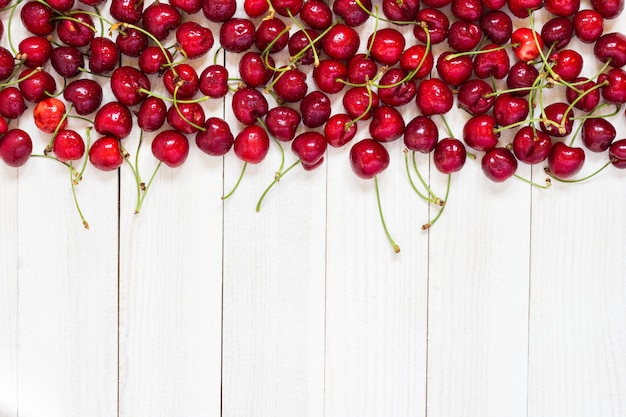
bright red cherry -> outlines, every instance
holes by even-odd
[[[511,37],[511,43],[514,45],[513,50],[519,61],[523,61],[527,62],[533,60],[539,56],[539,51],[543,49],[544,46],[543,41],[538,33],[527,27],[520,27],[514,31]]]
[[[585,153],[582,148],[569,146],[562,142],[558,142],[553,145],[548,158],[548,166],[551,174],[560,179],[567,179],[572,177],[580,171],[585,161]]]
[[[461,170],[465,163],[467,155],[465,147],[460,140],[453,138],[445,138],[438,142],[433,151],[433,161],[436,167],[441,173],[448,174]]]
[[[371,179],[383,171],[389,166],[390,158],[388,151],[382,144],[370,138],[367,138],[355,143],[350,150],[350,162],[352,170],[359,178],[366,179]]]
[[[491,180],[495,182],[503,182],[514,175],[517,169],[518,165],[517,159],[509,149],[500,147],[492,149],[484,154],[481,160],[481,167],[484,174]]]
[[[16,128],[8,131],[0,137],[0,157],[8,166],[15,167],[23,166],[28,160],[32,153],[33,145],[31,137],[26,131]]]
[[[436,78],[430,78],[432,79],[422,80],[419,85],[416,97],[416,104],[422,115],[427,116],[438,114],[445,114],[453,107],[453,94],[449,86],[440,79]]]
[[[89,150],[89,160],[92,165],[98,169],[104,171],[111,171],[120,167],[124,160],[121,152],[119,139],[111,136],[104,136],[93,142]]]
[[[524,126],[517,131],[512,142],[512,148],[514,153],[518,160],[527,164],[536,164],[542,162],[548,158],[552,145],[552,140],[547,134],[530,126]]]
[[[270,141],[266,131],[258,125],[250,125],[244,127],[240,133],[235,137],[234,146],[235,155],[240,159],[247,163],[254,164],[260,163],[265,157],[269,151]]]
[[[189,152],[189,141],[185,135],[176,130],[164,130],[157,134],[152,141],[151,148],[152,152],[156,159],[173,168],[181,166],[187,159]]]

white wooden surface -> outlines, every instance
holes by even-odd
[[[233,155],[213,159],[194,149],[183,168],[162,167],[139,215],[134,215],[134,179],[127,169],[105,174],[90,167],[76,191],[92,230],[83,230],[72,203],[67,170],[52,162],[35,158],[18,170],[0,165],[0,417],[287,416],[341,417],[364,416],[477,416],[626,417],[626,215],[625,172],[612,169],[579,186],[556,183],[549,191],[536,190],[517,180],[495,185],[484,178],[475,160],[454,176],[446,213],[428,233],[419,228],[434,213],[410,189],[405,176],[401,142],[389,144],[393,164],[380,177],[382,200],[389,228],[403,251],[398,256],[390,250],[379,222],[373,183],[355,178],[348,165],[348,149],[329,149],[324,165],[316,171],[293,170],[269,193],[259,214],[253,208],[280,161],[274,146],[263,165],[249,167],[237,193],[224,202],[220,198],[235,182],[242,165]],[[445,180],[423,156],[417,160],[437,191],[443,194]],[[206,103],[208,113],[226,116],[236,131],[227,101]],[[36,152],[46,145],[27,116],[18,125],[34,133]],[[155,165],[146,146],[142,158],[142,176],[147,177]],[[542,167],[523,168],[520,174],[542,181]],[[620,137],[626,137],[624,113],[614,118]],[[603,163],[603,156],[591,156],[584,170],[590,171]],[[132,153],[139,137],[136,130],[125,144]],[[460,115],[452,118],[453,131],[460,137]],[[228,56],[227,65],[236,66],[237,56]],[[287,164],[296,159],[286,146]]]

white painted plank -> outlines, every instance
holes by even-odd
[[[530,223],[530,186],[514,178],[500,184],[494,183],[485,177],[480,168],[480,152],[476,160],[468,159],[463,169],[453,175],[446,211],[430,232],[428,384],[428,416],[524,416],[526,403],[527,341]],[[447,116],[455,136],[460,137],[464,119],[462,115]],[[441,189],[443,176],[432,166],[431,179]],[[519,175],[529,176],[529,168],[520,166]],[[501,141],[503,146],[510,139],[503,135]]]
[[[257,201],[274,176],[281,162],[278,149],[272,141],[269,154],[260,165],[249,165],[238,189],[224,204],[224,349],[223,416],[323,416],[324,332],[324,294],[326,221],[326,165],[307,173],[299,165],[283,177],[267,195],[259,213],[254,212]],[[224,181],[226,192],[235,184],[243,164],[232,152],[226,156]],[[226,112],[235,136],[243,126],[233,118],[228,96]],[[289,144],[285,144],[285,168],[296,160]],[[237,54],[229,54],[226,61],[233,67],[238,62]],[[270,95],[268,101],[275,102]]]
[[[17,248],[18,240],[18,184],[19,170],[3,165],[0,169],[0,193],[3,197],[3,204],[0,213],[0,230],[2,230],[2,239],[0,239],[0,252],[1,256],[0,267],[0,325],[0,385],[0,417],[17,417],[17,326],[18,320],[17,313],[18,305],[17,280],[18,276],[17,272],[18,256]]]
[[[182,167],[174,168],[162,165],[147,194],[140,213],[133,215],[136,205],[136,182],[128,166],[122,166],[121,198],[120,309],[120,416],[220,415],[221,355],[222,241],[222,158],[210,158],[197,148],[194,135],[188,135],[190,142],[190,155]],[[147,183],[157,164],[150,147],[155,133],[144,133],[139,170],[143,180]],[[223,100],[212,100],[203,104],[207,116],[223,116]],[[136,129],[124,143],[134,162],[140,133]],[[163,93],[164,89],[159,78],[153,77],[153,91]],[[208,56],[189,63],[201,69]]]

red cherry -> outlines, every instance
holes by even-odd
[[[382,5],[383,13],[387,19],[399,22],[409,22],[416,21],[417,15],[419,8],[419,0],[404,0],[400,2],[393,0],[383,0]]]
[[[306,28],[306,29],[295,32],[289,38],[287,46],[291,59],[294,64],[305,65],[309,65],[316,62],[314,51],[319,56],[321,51],[319,41],[315,41],[312,47],[309,39],[314,40],[318,38],[320,33],[312,29]]]
[[[581,170],[585,160],[585,154],[583,149],[578,147],[571,147],[562,142],[558,142],[553,145],[548,158],[548,166],[551,174],[560,179],[567,179],[572,177],[578,173]]]
[[[571,49],[563,49],[553,53],[549,56],[548,60],[554,63],[552,66],[552,70],[563,80],[568,81],[572,81],[580,75],[583,67],[583,58],[579,53]]]
[[[361,0],[358,4],[356,0],[335,0],[332,7],[334,14],[338,17],[340,17],[345,24],[352,27],[358,26],[364,23],[370,16],[367,11],[372,12],[372,5],[371,0]]]
[[[111,39],[103,37],[95,37],[90,43],[88,55],[88,64],[90,71],[96,74],[104,74],[114,70],[119,64],[119,50],[116,44]]]
[[[221,24],[219,35],[219,41],[223,48],[228,52],[232,52],[239,53],[247,51],[254,43],[256,30],[254,24],[251,20],[244,18],[232,18]]]
[[[507,52],[503,49],[497,49],[500,47],[495,44],[489,44],[481,48],[482,53],[477,54],[475,57],[473,66],[474,72],[478,78],[486,78],[493,77],[497,79],[503,79],[508,75],[510,68],[510,62]]]
[[[325,137],[321,133],[314,131],[306,131],[296,136],[292,142],[291,147],[292,151],[296,154],[304,165],[314,165],[322,158],[327,148],[327,142]]]
[[[119,21],[129,23],[136,23],[140,21],[142,17],[143,8],[144,4],[143,0],[111,0],[111,4],[109,10],[112,17]]]
[[[54,11],[46,5],[38,1],[32,0],[24,3],[20,12],[21,22],[28,31],[35,35],[42,36],[46,36],[52,33],[56,27],[56,21],[52,19],[55,15]]]
[[[539,51],[543,49],[544,46],[543,41],[538,33],[527,27],[520,27],[514,31],[511,37],[511,43],[514,45],[513,50],[519,61],[523,61],[527,62],[533,60],[539,56]]]
[[[414,25],[413,33],[417,40],[424,44],[427,42],[427,32],[430,39],[431,44],[438,44],[447,39],[450,25],[448,17],[441,11],[435,8],[426,8],[418,11],[417,21],[422,22],[422,25]],[[424,24],[427,27],[423,27]]]
[[[56,92],[56,80],[48,72],[36,69],[25,69],[19,76],[22,80],[18,84],[23,96],[23,98],[31,102],[36,103],[49,97]]]
[[[296,110],[290,107],[284,106],[277,106],[271,108],[267,113],[265,119],[265,124],[270,134],[280,141],[290,141],[295,137],[296,131],[302,119],[300,113]]]
[[[179,131],[184,134],[191,134],[196,133],[205,121],[205,114],[202,106],[198,103],[179,103],[176,105],[172,104],[168,110],[166,116],[167,124],[174,129]]]
[[[152,141],[151,150],[156,159],[173,168],[181,166],[187,159],[189,152],[189,141],[185,135],[176,130],[164,130],[157,134]]]
[[[53,145],[53,151],[57,159],[62,162],[66,162],[80,159],[84,156],[85,150],[85,144],[82,136],[73,130],[67,129],[62,129],[55,135]]]
[[[29,134],[23,130],[15,128],[8,131],[0,137],[0,157],[8,166],[15,167],[23,166],[31,156],[33,147],[32,140]]]
[[[395,108],[387,105],[383,105],[375,108],[369,126],[369,131],[372,138],[380,142],[390,142],[402,137],[405,130],[405,123],[403,118],[399,111]]]
[[[355,119],[360,117],[360,120],[367,120],[371,118],[372,110],[379,106],[379,99],[376,93],[364,87],[350,87],[344,94],[342,101],[343,106],[346,111],[346,113]]]
[[[304,4],[300,13],[300,17],[303,23],[304,23],[309,27],[316,30],[325,30],[332,24],[333,16],[332,10],[326,2],[322,0],[307,0]]]
[[[621,32],[612,32],[603,35],[595,42],[593,50],[595,57],[602,62],[608,62],[611,67],[620,68],[626,66],[626,35]]]
[[[208,117],[204,125],[204,131],[198,131],[195,138],[196,144],[200,150],[209,155],[216,156],[221,156],[226,154],[232,147],[234,143],[234,137],[231,131],[229,124],[222,119],[217,117]]]
[[[52,44],[46,37],[38,36],[32,36],[22,39],[18,45],[19,52],[17,56],[18,59],[22,60],[24,65],[31,68],[43,67],[49,59],[52,52]]]
[[[345,85],[342,81],[346,80],[348,76],[348,68],[340,61],[332,59],[327,59],[319,62],[319,65],[313,69],[313,79],[317,87],[323,92],[329,94],[333,94],[337,93],[343,89]]]
[[[547,11],[554,15],[564,17],[568,17],[572,16],[579,10],[580,6],[580,0],[545,0],[545,7]]]
[[[225,66],[217,64],[213,64],[206,67],[199,76],[199,81],[198,88],[201,93],[211,98],[223,98],[229,91],[228,83],[229,73]]]
[[[513,24],[509,15],[503,11],[499,10],[489,10],[480,17],[479,24],[480,28],[493,43],[498,45],[502,45],[509,41],[513,31]]]
[[[450,26],[448,33],[448,45],[454,50],[460,52],[470,51],[471,50],[478,46],[482,36],[482,32],[478,24],[473,22],[459,21],[455,21]]]
[[[142,19],[143,27],[157,39],[157,40],[162,41],[166,39],[170,31],[179,27],[182,22],[182,15],[177,9],[168,3],[163,3],[156,1],[143,10]]]
[[[190,15],[199,12],[202,8],[202,0],[169,0],[169,3],[176,8],[177,8]]]
[[[626,169],[626,139],[620,139],[613,142],[609,148],[609,157],[613,166],[620,169]]]
[[[371,179],[383,171],[389,166],[390,158],[388,151],[382,144],[370,138],[367,138],[355,143],[350,150],[350,162],[352,170],[359,178],[366,179]]]
[[[214,38],[212,32],[209,28],[192,21],[188,21],[181,24],[176,31],[176,39],[186,56],[191,59],[205,55],[212,47],[214,43]]]
[[[284,71],[277,71],[274,76],[273,90],[280,98],[286,102],[291,103],[297,102],[303,99],[308,90],[307,79],[307,74],[296,68],[292,68]]]
[[[121,166],[124,160],[120,148],[120,143],[118,139],[110,136],[104,136],[93,142],[89,150],[89,162],[96,168],[103,171],[110,171],[115,170]]]
[[[379,99],[383,103],[391,106],[398,107],[408,103],[413,100],[417,93],[417,87],[415,82],[411,79],[407,79],[407,73],[403,70],[396,67],[386,71],[380,79],[378,83],[379,87],[377,91]]]
[[[248,87],[254,88],[266,85],[271,80],[274,75],[274,69],[270,69],[274,67],[274,61],[271,56],[267,56],[267,61],[262,57],[260,53],[253,51],[248,51],[241,58],[238,65],[239,73],[242,80]]]
[[[438,129],[434,121],[429,117],[418,115],[407,123],[404,133],[404,145],[410,150],[425,153],[430,153],[435,147],[439,139]]]
[[[53,49],[51,53],[50,60],[52,66],[59,75],[65,78],[71,78],[75,77],[81,73],[81,70],[84,66],[84,56],[77,48],[66,46],[61,46]]]
[[[77,114],[82,116],[90,114],[100,108],[103,98],[103,93],[101,85],[92,79],[80,78],[69,83],[65,88],[63,94],[64,99],[71,102]]]
[[[586,148],[594,152],[602,152],[608,149],[616,136],[616,130],[612,123],[606,119],[598,118],[591,118],[584,121],[581,131],[581,138]]]
[[[163,84],[170,95],[174,96],[178,99],[190,99],[197,93],[199,86],[199,77],[194,67],[185,63],[181,63],[166,71],[163,76]]]
[[[7,119],[17,119],[26,111],[26,107],[23,95],[19,89],[13,86],[11,86],[0,89],[0,116]]]
[[[600,14],[594,10],[584,9],[576,13],[573,19],[573,26],[574,32],[577,38],[586,43],[592,43],[597,41],[603,33],[604,29],[604,20]]]
[[[363,84],[370,80],[374,79],[378,71],[378,64],[367,55],[361,53],[353,56],[348,60],[347,67],[347,78],[350,83],[357,84]]]
[[[433,151],[433,161],[436,167],[441,173],[448,174],[459,171],[464,165],[466,160],[467,154],[465,147],[460,140],[453,138],[445,138],[438,142]]]
[[[331,103],[329,98],[323,93],[319,91],[313,91],[304,97],[300,103],[300,113],[302,116],[302,123],[309,128],[315,128],[324,125],[328,120],[331,114]]]
[[[563,48],[571,41],[574,31],[574,26],[570,18],[557,16],[547,21],[542,27],[541,32],[541,38],[546,46],[552,47],[552,50],[558,50]]]
[[[356,54],[360,45],[359,33],[347,25],[342,23],[338,23],[329,30],[321,41],[322,50],[330,57],[342,61],[346,61]]]
[[[48,133],[52,133],[56,130],[65,128],[68,119],[64,118],[66,110],[64,103],[60,100],[52,97],[49,97],[41,101],[35,106],[33,113],[35,124],[42,131]]]
[[[263,15],[268,11],[269,7],[267,0],[244,0],[243,7],[244,5],[244,10],[247,16],[254,18],[259,17]]]
[[[94,119],[94,128],[100,135],[107,136],[112,136],[118,139],[126,138],[130,133],[132,129],[132,115],[127,106],[119,102],[114,101],[104,104],[97,112]]]
[[[150,82],[147,76],[139,70],[130,66],[122,66],[115,69],[111,75],[110,86],[113,94],[119,102],[127,106],[133,106],[139,104],[147,97],[147,93],[139,90],[142,89],[149,91],[151,87]]]
[[[94,22],[90,15],[79,10],[77,10],[71,14],[71,19],[61,19],[57,25],[56,30],[59,40],[69,46],[78,47],[83,47],[89,44],[95,36],[95,30]]]
[[[298,15],[303,6],[303,0],[270,0],[276,12],[280,15],[289,18],[290,14],[294,16]]]
[[[491,180],[495,182],[503,182],[514,175],[517,169],[518,164],[516,159],[510,150],[506,148],[494,148],[484,154],[481,160],[481,167],[484,174]]]
[[[545,120],[540,121],[540,127],[542,131],[554,137],[563,137],[568,135],[572,132],[574,114],[573,110],[570,110],[568,104],[561,102],[554,102],[544,108],[545,116]]]
[[[607,101],[611,103],[618,104],[626,103],[626,71],[620,68],[612,68],[607,73],[601,74],[598,78],[598,84],[606,84],[602,89],[602,97]]]
[[[521,19],[526,19],[529,17],[529,13],[540,8],[542,4],[542,0],[508,0],[507,3],[509,9],[514,16]]]
[[[551,138],[545,133],[530,126],[524,126],[517,131],[514,137],[512,144],[513,151],[516,157],[521,161],[528,164],[537,164],[547,159],[550,153],[552,142]]]
[[[424,78],[430,74],[434,65],[434,58],[431,51],[427,51],[425,45],[414,45],[405,49],[400,59],[400,67],[407,73],[415,72],[413,79],[415,80]]]
[[[137,112],[137,124],[142,131],[150,132],[158,130],[162,127],[165,122],[167,113],[167,107],[165,103],[161,98],[150,96],[143,101]]]
[[[202,0],[202,10],[204,15],[208,20],[212,22],[221,23],[229,21],[234,15],[236,11],[237,7],[236,0]]]
[[[529,62],[523,61],[519,61],[512,65],[506,80],[508,89],[516,89],[517,91],[511,93],[517,96],[524,96],[529,94],[529,88],[531,88],[539,76],[539,71]]]
[[[255,124],[258,118],[264,117],[268,111],[268,103],[264,96],[256,89],[246,87],[236,91],[233,95],[232,102],[231,104],[234,116],[242,123],[249,125]]]
[[[134,57],[138,57],[141,53],[148,45],[148,36],[144,33],[134,28],[130,28],[130,27],[119,33],[114,41],[120,53],[127,56]]]
[[[496,124],[495,119],[489,115],[477,115],[468,120],[465,124],[463,130],[463,139],[466,144],[472,148],[479,151],[488,151],[497,147],[499,134],[494,131]]]
[[[454,16],[459,19],[467,21],[475,21],[479,20],[483,13],[483,4],[481,0],[452,0],[451,7],[451,11]]]
[[[170,53],[166,50],[166,54],[164,54],[162,49],[158,46],[150,45],[141,52],[138,58],[137,65],[142,72],[146,74],[156,74],[164,71],[164,70],[172,58]]]
[[[260,163],[265,157],[269,151],[270,141],[266,131],[258,125],[250,125],[244,127],[240,133],[235,137],[234,146],[234,151],[236,156],[247,163],[254,164]]]
[[[438,78],[430,78],[432,79],[422,80],[419,84],[416,97],[416,104],[422,115],[427,116],[438,114],[445,114],[453,107],[453,94],[448,85]]]
[[[324,128],[324,135],[327,139],[328,144],[333,147],[337,148],[341,147],[351,141],[356,136],[357,130],[357,124],[353,122],[352,118],[348,115],[343,113],[339,113],[331,116],[326,124]]]
[[[371,56],[374,60],[383,65],[392,66],[399,62],[401,56],[405,48],[406,41],[402,33],[395,29],[391,28],[383,28],[370,35],[368,39],[367,46]]]
[[[457,98],[459,106],[473,115],[482,114],[490,110],[494,102],[493,89],[486,81],[479,79],[470,79],[458,89]]]
[[[583,111],[589,112],[595,109],[599,104],[601,93],[601,89],[594,88],[597,84],[593,81],[583,77],[580,77],[573,80],[576,86],[577,91],[570,87],[566,87],[566,97],[569,104],[573,103],[575,101],[574,107]]]
[[[591,4],[592,8],[598,12],[605,19],[612,19],[618,17],[622,12],[624,10],[625,4],[624,0],[591,0]]]
[[[261,52],[266,50],[271,54],[277,53],[286,47],[289,40],[289,35],[285,23],[280,19],[275,17],[268,19],[262,20],[258,27],[256,28],[255,39],[255,45]]]
[[[440,78],[446,83],[453,86],[458,86],[463,84],[469,80],[473,72],[473,63],[472,58],[468,55],[455,56],[452,51],[445,51],[438,56],[436,66],[437,72]]]
[[[507,126],[524,120],[528,117],[530,108],[528,100],[525,98],[515,96],[509,93],[504,93],[497,96],[494,102],[493,109],[493,115],[498,126]]]
[[[4,81],[8,79],[13,73],[15,66],[15,61],[13,55],[4,47],[0,46],[0,81]]]

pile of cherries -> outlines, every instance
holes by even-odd
[[[257,206],[257,211],[270,188],[295,166],[311,171],[322,165],[327,149],[348,146],[351,168],[358,177],[374,180],[381,220],[393,249],[400,252],[385,226],[376,177],[390,165],[389,143],[403,139],[405,168],[411,187],[426,201],[440,208],[436,216],[422,228],[429,229],[443,211],[450,187],[450,175],[460,170],[468,158],[479,159],[483,173],[497,183],[515,177],[544,189],[553,180],[572,182],[589,178],[608,166],[626,169],[626,138],[618,138],[611,118],[622,117],[620,107],[626,100],[626,34],[604,29],[607,22],[621,14],[625,0],[592,0],[584,7],[579,0],[308,0],[231,0],[157,0],[149,5],[141,0],[0,0],[0,7],[9,17],[1,27],[9,47],[0,47],[0,156],[7,165],[19,168],[33,157],[53,159],[69,167],[73,192],[89,163],[99,170],[112,171],[127,163],[137,180],[137,213],[161,164],[176,168],[186,161],[192,139],[201,152],[220,157],[231,151],[244,162],[239,182],[248,164],[260,164],[274,145],[282,153],[281,164]],[[420,174],[415,153],[431,154],[435,168],[448,177],[445,197],[438,197]],[[34,153],[30,133],[12,125],[26,113],[27,103],[32,103],[35,124],[50,140],[41,154]],[[158,163],[147,184],[141,179],[137,158],[145,135],[151,142],[151,150]],[[228,97],[236,124],[206,113],[202,102]],[[587,151],[607,153],[606,165],[584,178],[576,178],[584,163]],[[517,175],[518,164],[545,164],[546,184],[536,183]],[[458,139],[445,118],[455,104],[467,113]],[[592,73],[583,73],[583,54],[575,49],[587,43],[597,59]],[[139,145],[132,155],[123,145],[136,123],[140,130]],[[298,161],[286,167],[283,147],[288,142]],[[13,40],[11,25],[22,24],[30,35]],[[87,124],[83,133],[71,128],[73,118]],[[225,66],[225,54],[236,55],[238,66]],[[103,103],[103,87],[111,91],[115,100]]]

